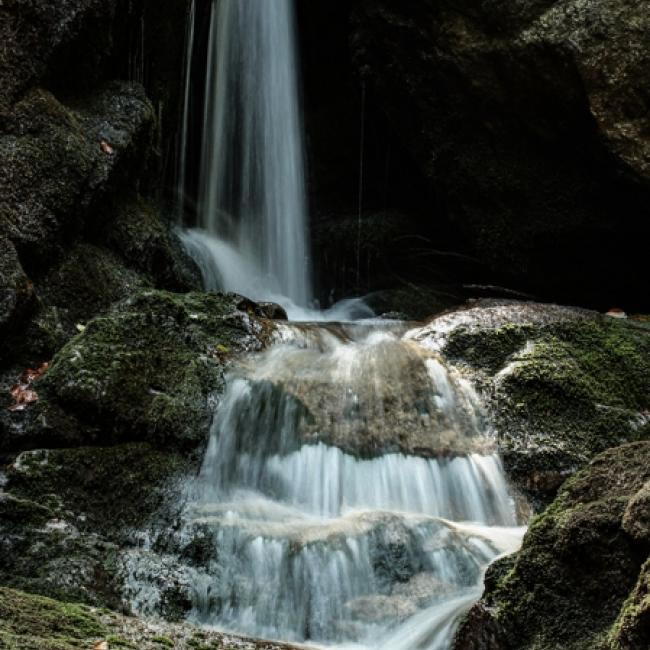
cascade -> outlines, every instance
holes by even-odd
[[[184,536],[200,534],[210,540],[209,561],[196,579],[193,619],[198,623],[266,638],[361,648],[447,649],[458,617],[480,596],[484,569],[497,557],[518,547],[523,530],[476,393],[465,379],[434,354],[405,339],[403,325],[375,323],[337,326],[285,324],[271,349],[244,359],[229,373],[200,473],[189,489]]]
[[[360,301],[347,301],[324,313],[309,308],[311,289],[308,255],[303,158],[291,0],[219,0],[211,6],[199,203],[199,227],[182,232],[183,241],[201,269],[206,289],[230,289],[259,300],[273,300],[285,306],[292,321],[275,327],[275,342],[265,351],[242,358],[230,369],[214,420],[200,473],[189,482],[179,538],[186,547],[200,547],[199,557],[186,568],[193,595],[192,618],[196,623],[265,638],[347,648],[398,650],[448,650],[459,617],[480,596],[485,568],[497,558],[518,548],[524,530],[516,501],[508,486],[479,397],[464,374],[408,337],[408,324],[364,319],[371,315]],[[158,598],[155,588],[138,580],[137,562],[130,578],[134,609],[144,611]]]

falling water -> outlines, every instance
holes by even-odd
[[[178,559],[190,557],[184,573],[193,590],[193,622],[267,638],[376,650],[448,650],[459,617],[480,596],[485,568],[496,558],[518,548],[523,530],[478,395],[464,375],[408,335],[405,325],[373,322],[361,324],[288,324],[276,327],[276,342],[269,350],[240,360],[227,376],[199,476],[188,484],[188,499],[178,537],[183,550]],[[200,227],[183,233],[184,243],[201,268],[206,289],[228,288],[256,299],[280,301],[294,320],[332,320],[369,316],[362,303],[350,302],[325,315],[309,309],[311,284],[308,261],[303,161],[291,0],[220,0],[213,3],[210,26],[200,185]],[[137,561],[128,581],[135,609],[154,608],[158,589],[139,577]]]
[[[185,56],[183,78],[183,105],[178,162],[177,179],[177,223],[182,227],[186,189],[188,137],[190,122],[191,71],[195,37],[195,13],[196,7],[195,0],[191,1],[186,30],[185,45]]]
[[[200,230],[185,235],[186,244],[203,269],[208,289],[218,287],[246,292],[252,298],[284,297],[304,308],[311,301],[311,276],[309,268],[302,132],[298,98],[293,6],[292,0],[220,0],[213,5],[210,27],[200,186]],[[236,263],[237,277],[234,286],[228,273]]]
[[[470,384],[432,353],[407,340],[395,325],[330,327],[287,325],[277,334],[278,342],[269,351],[244,359],[231,373],[212,430],[200,475],[192,485],[184,535],[210,539],[209,560],[195,580],[194,621],[264,638],[334,644],[338,647],[447,650],[459,616],[479,597],[485,568],[494,558],[517,549],[521,536],[516,509],[477,396]],[[419,456],[407,451],[413,439],[421,447]]]

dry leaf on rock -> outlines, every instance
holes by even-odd
[[[22,374],[20,379],[20,383],[11,387],[10,393],[14,401],[12,405],[7,408],[12,412],[25,410],[28,405],[38,401],[38,393],[31,387],[33,383],[43,375],[49,366],[48,362],[44,362],[38,369],[27,368]]]

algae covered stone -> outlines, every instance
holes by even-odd
[[[647,329],[632,321],[618,321],[587,310],[536,303],[486,300],[438,317],[408,335],[420,344],[438,351],[451,361],[470,372],[485,398],[498,439],[506,470],[516,482],[537,500],[548,501],[565,478],[589,461],[595,454],[625,442],[647,438],[650,407],[650,336]]]
[[[50,368],[39,385],[44,397],[33,427],[49,427],[48,418],[60,411],[73,415],[83,426],[86,442],[115,442],[129,440],[149,440],[159,444],[191,448],[204,441],[212,411],[209,398],[215,398],[223,387],[224,368],[230,355],[246,350],[261,349],[267,336],[269,325],[258,316],[259,310],[255,304],[233,294],[195,293],[179,295],[161,291],[144,291],[118,304],[108,313],[92,321],[54,357]]]
[[[608,648],[640,648],[645,646],[619,644],[610,647],[611,629],[618,621],[615,635],[625,634],[624,629],[642,635],[644,630],[636,628],[647,614],[644,587],[648,580],[642,567],[648,551],[647,540],[640,541],[627,532],[630,526],[628,508],[650,477],[650,442],[637,442],[607,450],[565,483],[552,505],[531,523],[521,550],[505,569],[493,576],[488,572],[485,596],[461,625],[455,648],[516,648],[520,650],[592,650]],[[481,619],[482,625],[472,624]]]
[[[87,447],[53,450],[42,449],[23,452],[6,469],[4,491],[0,496],[0,583],[55,597],[120,608],[124,607],[121,554],[123,550],[136,546],[147,531],[172,526],[180,504],[180,487],[183,479],[192,468],[192,460],[177,453],[156,450],[146,443],[132,443],[110,447]]]

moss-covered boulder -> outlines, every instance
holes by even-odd
[[[645,564],[640,574],[639,579],[633,591],[624,605],[620,615],[611,632],[604,650],[639,650],[650,647],[650,558]]]
[[[115,612],[57,600],[7,588],[0,586],[0,647],[4,650],[89,650],[104,642],[109,649],[162,650],[170,648],[177,650],[229,650],[235,648],[243,650],[290,650],[295,647],[286,644],[255,640],[208,630],[200,629],[190,625],[167,624],[160,621],[150,621],[128,617]]]
[[[596,457],[589,465],[567,481],[550,507],[532,522],[520,552],[515,558],[497,565],[488,572],[484,599],[472,610],[459,631],[455,647],[459,650],[585,650],[635,648],[648,647],[628,639],[647,639],[647,574],[642,567],[650,548],[650,537],[639,538],[628,534],[629,523],[625,523],[627,510],[650,477],[650,442],[637,442],[611,449]]]
[[[108,629],[100,620],[97,614],[87,607],[55,601],[51,599],[15,591],[4,587],[0,587],[0,647],[6,650],[68,650],[92,647],[94,641],[100,640],[108,633]]]
[[[3,491],[0,495],[0,540],[3,550],[0,560],[0,583],[56,597],[124,608],[123,591],[124,570],[121,555],[124,550],[137,545],[147,531],[171,525],[180,506],[181,479],[193,468],[191,460],[172,452],[160,452],[143,443],[104,448],[87,447],[56,450],[39,450],[22,453],[6,468]]]
[[[74,100],[74,107],[65,106],[49,93],[39,89],[30,92],[14,109],[0,138],[0,168],[6,171],[0,177],[0,232],[13,241],[25,269],[30,272],[47,266],[56,260],[65,242],[81,230],[88,206],[108,189],[109,181],[116,182],[116,171],[128,178],[130,164],[142,165],[148,154],[148,147],[143,144],[150,141],[155,115],[141,87],[128,83],[112,83],[81,99]]]
[[[223,385],[224,370],[229,357],[239,351],[261,349],[271,328],[256,304],[233,294],[200,293],[178,294],[151,290],[139,293],[116,305],[111,311],[93,320],[54,357],[48,371],[36,386],[41,399],[29,413],[29,434],[46,446],[70,445],[77,438],[77,444],[103,444],[145,439],[161,445],[193,449],[205,439],[212,411],[210,400],[216,398]]]
[[[650,404],[650,332],[642,322],[616,320],[588,311],[543,304],[494,301],[481,301],[471,307],[442,315],[409,335],[423,345],[439,351],[447,358],[472,372],[486,399],[507,471],[528,493],[543,501],[551,498],[563,480],[599,452],[625,442],[648,437]]]

